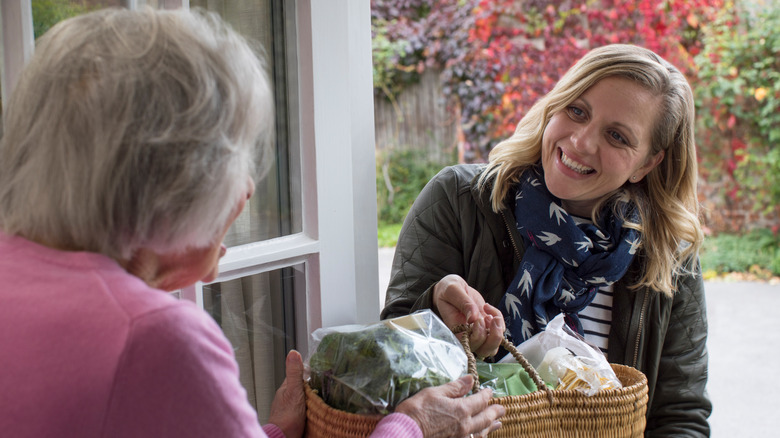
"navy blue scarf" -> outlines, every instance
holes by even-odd
[[[576,224],[571,216],[562,208],[561,201],[547,191],[541,167],[537,166],[528,170],[522,175],[515,201],[516,226],[523,237],[526,249],[517,273],[502,300],[500,306],[506,318],[506,325],[513,343],[518,344],[545,329],[547,322],[560,313],[565,313],[567,323],[579,333],[583,332],[577,313],[591,303],[599,288],[610,285],[621,278],[629,267],[640,241],[640,234],[635,230],[622,227],[623,221],[607,210],[601,215],[599,227],[589,222]]]

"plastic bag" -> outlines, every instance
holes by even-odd
[[[518,350],[537,371],[543,380],[557,389],[577,389],[588,395],[592,395],[601,390],[623,387],[603,353],[596,347],[588,343],[578,334],[565,325],[564,314],[559,314],[548,323],[546,329],[517,346]],[[513,355],[507,355],[498,362],[503,363],[515,362]]]
[[[312,389],[317,390],[325,402],[332,407],[349,412],[367,414],[386,414],[393,411],[399,403],[427,387],[441,385],[467,374],[467,357],[460,343],[450,329],[429,309],[412,314],[367,325],[351,325],[318,329],[313,332],[309,358],[307,363]]]
[[[537,387],[532,379],[521,365],[516,363],[487,363],[483,361],[477,361],[476,366],[481,388],[491,388],[493,392],[493,397],[516,396],[528,394],[536,391]]]

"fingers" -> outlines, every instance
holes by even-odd
[[[488,388],[481,390],[477,393],[466,398],[464,401],[470,405],[469,409],[473,413],[467,428],[474,434],[478,436],[487,436],[487,434],[501,427],[501,422],[498,420],[505,415],[506,411],[505,407],[500,404],[489,405],[489,402],[492,397],[492,391]]]
[[[482,319],[484,325],[475,324],[476,329],[473,337],[470,338],[472,349],[477,357],[486,357],[493,356],[497,353],[503,339],[505,331],[505,324],[503,316],[497,308],[484,302],[481,309],[483,315]]]
[[[478,323],[483,320],[488,314],[484,312],[483,308],[485,304],[484,299],[478,291],[472,288],[459,276],[454,274],[450,274],[438,282],[434,288],[433,295],[434,306],[446,324],[450,327],[460,324],[466,323],[473,324]]]
[[[492,391],[483,390],[478,393],[469,397],[484,397],[479,400],[479,406],[486,406],[478,410],[480,411],[472,416],[471,431],[480,436],[485,436],[489,433],[496,430],[501,427],[501,423],[499,419],[506,414],[506,408],[500,404],[488,405],[489,401],[492,396]]]
[[[465,375],[457,379],[437,387],[430,388],[433,390],[441,392],[441,395],[450,398],[459,398],[465,396],[472,389],[473,383],[473,376],[469,375]]]
[[[475,432],[468,436],[479,437],[488,437],[489,434],[501,428],[503,423],[498,419],[496,419],[491,421],[489,425],[478,432]],[[497,418],[501,418],[505,414],[505,410],[502,411],[498,408],[502,405],[491,405],[488,409],[499,413]],[[494,406],[497,409],[493,409]],[[478,425],[474,427],[479,427]],[[484,413],[488,413],[487,411]]]
[[[485,357],[494,356],[498,351],[504,336],[504,323],[503,318],[498,318],[492,317],[489,328],[486,331],[484,337],[480,343],[473,345],[472,349],[477,357]]]
[[[454,305],[459,308],[459,309],[465,318],[465,322],[469,324],[474,324],[482,319],[480,313],[478,305],[474,302],[468,294],[464,294],[459,302],[455,303]]]
[[[302,437],[306,416],[306,401],[304,389],[305,383],[303,379],[304,373],[304,367],[301,354],[292,349],[288,354],[285,361],[286,377],[282,384],[277,390],[271,405],[268,421],[280,428],[286,437]]]
[[[491,315],[495,318],[501,319],[501,325],[503,329],[503,316],[500,310],[493,306],[489,304],[485,303],[482,308],[483,312],[487,315]]]
[[[477,432],[473,432],[468,435],[467,434],[467,438],[485,438],[489,436],[489,434],[501,428],[503,424],[498,420],[494,420],[489,426]]]
[[[440,386],[427,388],[400,403],[396,408],[396,412],[406,414],[418,423],[425,437],[439,438],[467,436],[472,433],[476,434],[499,426],[496,421],[505,414],[505,408],[499,404],[489,405],[492,394],[491,389],[484,389],[473,395],[464,397],[473,385],[473,377],[469,375]]]
[[[299,352],[295,350],[291,350],[288,354],[286,358],[285,364],[286,370],[286,378],[291,382],[301,382],[302,386],[304,379],[304,366],[303,362],[302,357]]]
[[[503,339],[505,330],[505,324],[501,312],[495,307],[486,303],[480,292],[469,286],[464,279],[457,275],[452,274],[443,278],[434,288],[434,305],[439,315],[448,327],[453,328],[458,325],[466,323],[471,324],[472,331],[469,340],[472,351],[480,358],[492,356],[497,353]]]
[[[443,278],[438,282],[434,288],[433,295],[434,306],[446,324],[450,327],[460,324],[467,323],[473,323],[480,311],[479,306],[470,295],[468,291],[469,288],[464,279],[456,275],[452,274]]]

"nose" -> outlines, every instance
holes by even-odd
[[[597,130],[593,128],[590,124],[586,125],[580,125],[571,135],[571,141],[574,148],[583,153],[594,153],[596,150],[598,141]]]

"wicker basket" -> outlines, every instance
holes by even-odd
[[[322,398],[307,383],[305,387],[307,408],[306,415],[307,419],[304,436],[315,438],[348,438],[367,437],[371,434],[382,417],[378,415],[364,415],[352,413],[335,409],[326,404]]]
[[[646,377],[636,369],[618,364],[610,364],[624,387],[601,391],[592,396],[588,396],[576,390],[550,390],[541,380],[538,374],[510,342],[505,340],[502,344],[526,370],[540,389],[531,394],[492,398],[491,404],[499,403],[506,408],[506,415],[501,419],[502,427],[488,436],[492,438],[505,437],[642,437],[645,429],[648,394]],[[307,422],[305,432],[305,437],[324,437],[337,438],[368,437],[382,417],[350,413],[332,408],[306,384]],[[478,384],[475,359],[468,345],[468,328],[459,327],[454,330],[463,344],[469,358],[469,372],[475,376],[475,388]]]
[[[618,389],[601,390],[590,397],[577,390],[553,390],[546,386],[535,369],[527,361],[511,342],[504,339],[501,344],[522,366],[540,389],[532,393],[520,396],[511,396],[492,398],[491,404],[499,403],[506,408],[506,415],[501,419],[502,427],[488,436],[492,438],[507,437],[597,437],[605,438],[643,437],[646,424],[646,411],[648,399],[647,379],[644,374],[633,368],[618,364],[610,364],[623,387]],[[463,344],[469,360],[469,371],[478,382],[475,358],[468,344],[469,327],[458,326],[454,330]],[[478,383],[474,384],[477,391]]]

